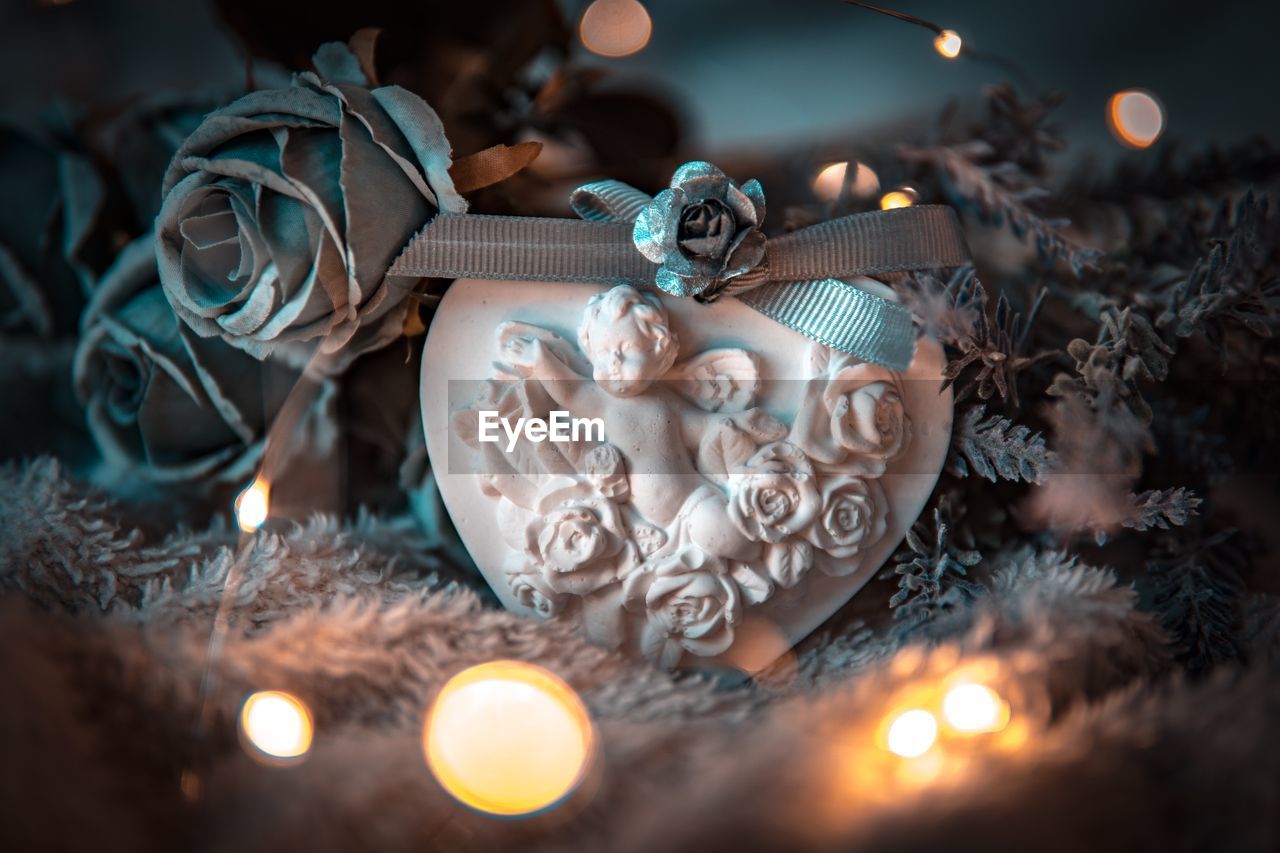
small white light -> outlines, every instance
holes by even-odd
[[[992,731],[1002,728],[1007,719],[1006,714],[1006,706],[993,689],[981,684],[966,683],[954,686],[945,694],[942,705],[943,717],[950,726],[960,732],[973,733]]]
[[[953,30],[945,29],[938,33],[934,40],[934,44],[935,48],[939,54],[948,59],[954,59],[960,54],[962,47],[962,40],[959,34]]]
[[[936,741],[938,730],[937,722],[932,713],[922,709],[913,709],[900,713],[889,726],[886,739],[887,748],[896,755],[909,758],[922,755],[928,751]]]
[[[579,34],[584,47],[599,55],[612,58],[623,57],[637,52],[647,46],[652,30],[652,21],[645,7],[637,0],[594,0],[584,13],[579,26]]]
[[[269,516],[269,484],[265,480],[258,478],[239,494],[234,503],[234,511],[237,523],[241,530],[247,533],[252,533],[259,529]]]
[[[284,691],[260,691],[250,695],[243,704],[240,716],[240,728],[245,743],[253,748],[259,756],[271,761],[290,763],[301,759],[309,750],[312,742],[313,726],[310,711],[300,699]]]

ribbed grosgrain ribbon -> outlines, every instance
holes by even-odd
[[[960,266],[970,258],[955,211],[945,206],[915,206],[847,216],[768,239],[763,275],[753,276],[751,286],[730,291],[731,295],[762,314],[832,348],[900,372],[909,366],[915,346],[910,312],[904,306],[837,279],[920,269]],[[452,214],[438,214],[408,245],[390,269],[391,275],[619,284],[652,287],[657,266],[640,254],[632,241],[632,222],[651,198],[640,191],[614,180],[581,187],[573,196],[573,207],[583,220]]]

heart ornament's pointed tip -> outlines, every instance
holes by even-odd
[[[754,674],[773,662],[837,611],[877,573],[922,511],[944,466],[952,422],[952,393],[942,388],[943,353],[935,341],[921,339],[909,369],[897,373],[830,350],[728,298],[706,305],[620,286],[463,280],[453,284],[435,314],[424,353],[421,397],[428,452],[447,508],[468,550],[505,607],[536,617],[574,620],[591,641],[667,666],[731,668]],[[884,296],[888,288],[866,279],[857,284]]]

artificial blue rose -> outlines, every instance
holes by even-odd
[[[110,236],[103,224],[104,187],[88,158],[64,145],[53,136],[0,121],[0,330],[50,337],[74,332],[94,279],[111,259]]]
[[[406,283],[387,279],[388,266],[411,236],[438,211],[462,212],[466,206],[449,177],[450,151],[439,116],[417,96],[397,86],[372,87],[370,61],[359,59],[342,44],[327,44],[315,56],[316,73],[299,73],[288,88],[255,91],[210,114],[177,151],[165,179],[165,199],[156,224],[160,281],[175,312],[197,335],[221,338],[259,359],[276,352],[293,364],[332,373],[344,370],[357,355],[390,343],[400,335],[408,305]]]
[[[175,153],[208,114],[244,91],[210,92],[193,93],[168,91],[148,94],[88,125],[86,129],[88,144],[101,162],[109,163],[132,213],[137,232],[149,231],[160,209],[165,175]]]
[[[656,274],[656,285],[664,291],[681,296],[695,296],[707,301],[714,299],[730,280],[754,270],[764,259],[766,238],[760,229],[765,213],[764,191],[756,179],[749,180],[740,187],[709,162],[695,161],[681,166],[673,175],[669,188],[659,193],[637,218],[633,234],[635,245],[644,256],[660,266]]]
[[[202,339],[177,321],[158,283],[152,239],[146,237],[127,246],[99,283],[83,318],[83,331],[74,362],[74,383],[93,436],[111,472],[152,482],[248,481],[259,463],[268,429],[300,375],[298,371],[273,361],[261,362],[216,338]]]

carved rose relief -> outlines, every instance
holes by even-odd
[[[636,648],[658,664],[675,667],[685,655],[710,658],[729,649],[746,609],[768,603],[780,589],[798,587],[815,571],[835,576],[851,575],[889,527],[889,503],[878,479],[912,441],[899,375],[812,343],[803,398],[790,425],[756,407],[759,370],[753,354],[737,349],[713,349],[687,358],[659,298],[623,285],[588,299],[575,344],[548,329],[518,322],[503,323],[496,331],[501,359],[480,398],[453,414],[455,430],[485,461],[485,493],[492,498],[507,552],[506,577],[515,600],[542,616],[578,618],[593,642]],[[511,449],[477,440],[476,424],[485,409],[507,418],[546,418],[554,409],[603,422],[604,441],[514,442]]]

